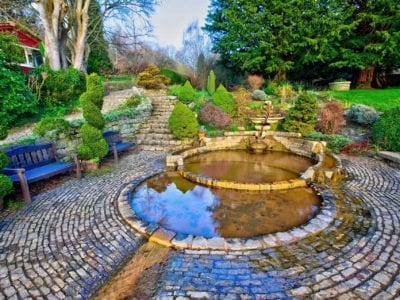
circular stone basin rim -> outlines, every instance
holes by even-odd
[[[311,235],[315,235],[325,229],[333,222],[337,212],[331,191],[319,189],[314,186],[311,187],[321,196],[323,201],[323,206],[319,213],[311,220],[307,223],[303,225],[285,232],[279,232],[252,238],[226,238],[220,237],[206,238],[202,236],[196,236],[184,234],[179,234],[173,231],[168,230],[157,224],[150,224],[145,222],[138,217],[130,206],[128,198],[129,193],[152,176],[162,173],[160,172],[148,177],[138,183],[133,183],[126,185],[117,198],[117,208],[122,218],[134,229],[150,240],[164,246],[179,249],[208,250],[232,250],[234,251],[263,249],[275,247],[294,242]]]

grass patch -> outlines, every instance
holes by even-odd
[[[343,102],[347,105],[358,104],[362,104],[366,105],[371,106],[380,111],[386,111],[400,106],[400,88],[387,88],[389,89],[375,90],[364,90],[358,89],[347,91],[327,91],[328,95],[339,100]]]

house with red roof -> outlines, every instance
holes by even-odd
[[[25,54],[25,62],[19,64],[25,73],[27,73],[34,68],[42,64],[43,64],[43,59],[39,49],[39,45],[41,41],[37,36],[22,27],[10,22],[8,23],[0,24],[0,32],[2,32],[16,35],[18,37],[20,45],[23,49]]]

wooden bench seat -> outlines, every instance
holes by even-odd
[[[3,169],[3,173],[9,177],[15,183],[20,183],[25,202],[30,204],[31,198],[28,184],[50,178],[60,174],[70,173],[76,168],[76,174],[79,179],[81,177],[81,173],[78,159],[74,155],[74,163],[61,161],[57,158],[54,146],[50,144],[26,145],[15,147],[5,152],[10,161],[7,167]]]
[[[122,138],[119,132],[113,131],[107,131],[103,133],[103,138],[107,141],[109,148],[109,153],[114,155],[114,160],[117,164],[118,162],[118,153],[125,151],[134,146],[134,143],[128,142],[123,142]]]

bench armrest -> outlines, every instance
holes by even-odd
[[[23,168],[3,168],[3,173],[7,175],[16,174],[21,174],[25,173],[25,169]]]
[[[76,154],[71,154],[71,156],[73,159],[76,166],[76,175],[79,180],[81,177],[81,171],[80,162],[78,158],[78,155]]]

